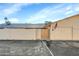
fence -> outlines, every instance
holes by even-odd
[[[41,29],[10,29],[6,28],[8,29],[0,29],[0,40],[34,40],[41,39]]]

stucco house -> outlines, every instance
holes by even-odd
[[[79,40],[79,15],[75,15],[70,17],[69,17],[58,21],[46,24],[12,24],[8,25],[4,24],[0,24],[0,40]]]

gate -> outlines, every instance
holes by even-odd
[[[44,40],[48,40],[50,35],[49,30],[50,29],[41,29],[41,39]]]

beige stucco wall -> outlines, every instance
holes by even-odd
[[[35,29],[0,29],[0,40],[7,40],[5,39],[10,40],[34,40],[42,38],[41,37],[41,36],[40,33],[41,35],[40,31],[42,30],[38,29],[39,30]],[[36,32],[37,31],[39,32]],[[36,38],[36,36],[37,36],[37,37]]]
[[[52,30],[54,27],[56,23],[54,23],[51,25],[50,34],[50,40],[79,40],[79,15],[75,15],[77,16],[73,16],[59,21],[57,21],[57,28],[53,30],[55,31],[52,31]]]
[[[50,30],[50,40],[72,40],[72,34],[71,36],[72,33],[71,28],[56,28],[54,31]]]
[[[36,40],[41,40],[41,30],[43,29],[36,29],[36,33],[35,31],[36,35]]]
[[[73,40],[79,40],[79,29],[75,28],[74,30],[73,28]]]

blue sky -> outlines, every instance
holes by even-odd
[[[79,3],[0,3],[0,24],[3,23],[4,23],[4,17],[8,17],[9,21],[11,21],[13,23],[44,23],[46,21],[52,21],[52,22],[63,19],[64,18],[69,17],[73,15],[79,14]]]

